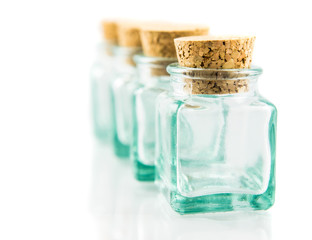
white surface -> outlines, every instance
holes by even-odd
[[[197,3],[193,1],[106,1],[85,0],[77,1],[1,0],[0,5],[0,239],[106,239],[112,234],[123,239],[228,239],[311,239],[311,192],[312,174],[311,139],[312,131],[311,100],[312,78],[310,74],[311,58],[311,12],[308,1],[202,1]],[[260,81],[260,89],[263,95],[275,103],[278,109],[277,162],[277,189],[275,206],[266,213],[239,215],[211,215],[203,217],[175,219],[162,203],[156,199],[156,193],[151,192],[142,194],[143,187],[131,179],[129,170],[118,174],[123,179],[127,176],[129,180],[121,181],[117,187],[104,179],[110,175],[101,174],[111,167],[112,158],[93,144],[89,110],[89,70],[93,57],[93,48],[99,39],[97,23],[105,14],[109,16],[136,16],[142,18],[156,19],[159,14],[163,20],[202,22],[209,24],[213,33],[253,33],[257,35],[254,62],[264,68],[264,74]],[[129,187],[122,188],[123,181],[129,181]],[[104,186],[108,188],[105,193]]]

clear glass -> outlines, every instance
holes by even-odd
[[[112,132],[111,104],[111,100],[109,96],[109,83],[114,76],[113,65],[113,54],[112,50],[113,46],[112,44],[107,42],[103,42],[98,45],[97,50],[97,55],[96,60],[93,65],[91,69],[90,75],[91,81],[92,108],[93,128],[95,136],[100,140],[104,142],[108,142],[111,140]]]
[[[130,155],[130,144],[132,140],[132,129],[133,131],[132,122],[132,117],[133,101],[132,99],[134,90],[140,87],[140,84],[138,80],[136,68],[133,58],[134,55],[140,52],[141,48],[114,47],[116,74],[111,83],[110,84],[111,99],[113,106],[112,110],[113,124],[113,139],[114,151],[117,156],[121,158],[128,158]]]
[[[274,105],[260,95],[257,88],[257,78],[262,72],[261,68],[223,70],[209,69],[194,69],[181,67],[177,64],[173,64],[168,67],[168,71],[171,75],[172,92],[161,94],[157,100],[157,117],[156,130],[157,134],[156,147],[156,178],[157,182],[173,209],[181,214],[194,213],[245,210],[264,210],[269,208],[274,204],[275,186],[275,149],[276,121],[277,111]],[[186,87],[187,78],[204,81],[236,81],[241,79],[248,82],[248,90],[242,93],[228,94],[191,94]],[[229,76],[224,78],[219,76]]]
[[[170,89],[170,78],[166,70],[167,65],[176,61],[176,59],[169,58],[149,57],[138,55],[134,57],[137,64],[139,79],[142,85],[142,86],[134,91],[133,98],[133,140],[131,146],[131,158],[133,165],[135,176],[136,179],[140,181],[154,181],[155,175],[155,124],[156,99],[159,94]]]

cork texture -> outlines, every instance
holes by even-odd
[[[185,83],[184,90],[186,93],[193,94],[232,94],[239,93],[248,92],[249,88],[248,87],[248,83],[249,83],[248,79],[238,80],[205,80],[189,79],[185,79]]]
[[[175,43],[179,65],[185,67],[211,69],[240,69],[249,68],[251,65],[255,36],[239,37],[213,37],[199,36],[197,37],[188,37],[175,39]],[[188,78],[184,79],[185,84],[184,89],[187,93],[194,94],[231,94],[248,92],[249,88],[249,79],[236,79],[230,75],[234,73],[223,73],[216,70],[215,73],[211,71],[214,77],[208,76],[198,79],[192,79]]]
[[[224,70],[206,69],[201,69],[203,70],[190,71],[185,74],[187,76],[183,79],[184,81],[184,91],[189,94],[232,94],[239,93],[248,92],[249,88],[249,84],[248,73],[241,71]]]
[[[251,64],[252,59],[252,55],[254,44],[255,38],[254,36],[242,37],[220,37],[218,38],[198,36],[199,37],[192,37],[178,38],[174,40],[176,48],[178,60],[180,65],[185,67],[198,68],[228,69],[249,68]]]
[[[180,25],[168,24],[164,25],[160,23],[158,26],[154,25],[148,28],[142,28],[140,32],[141,39],[143,51],[144,55],[148,56],[157,57],[161,57],[176,58],[177,55],[174,43],[174,39],[176,38],[196,35],[200,36],[201,35],[207,35],[209,31],[209,27],[205,26],[200,26]]]
[[[141,23],[137,22],[119,22],[118,25],[117,36],[118,34],[118,44],[119,46],[128,47],[141,47],[140,31],[140,27]]]
[[[117,44],[117,23],[114,21],[103,21],[102,24],[103,35],[104,39],[114,44]]]

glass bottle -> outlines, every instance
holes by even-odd
[[[157,172],[156,176],[158,184],[174,210],[181,214],[207,212],[231,211],[251,209],[256,210],[264,210],[269,208],[274,204],[275,186],[275,149],[276,119],[277,111],[274,105],[260,95],[257,86],[257,81],[262,72],[261,68],[255,67],[244,69],[206,69],[182,67],[176,63],[170,65],[167,69],[171,76],[172,91],[160,95],[157,101],[157,115],[156,130],[157,134],[156,149],[156,164]]]
[[[155,121],[156,99],[159,94],[170,89],[170,78],[166,70],[167,65],[176,61],[176,58],[154,57],[149,57],[142,55],[136,55],[135,59],[137,66],[141,87],[135,90],[133,96],[133,134],[133,140],[131,146],[131,158],[134,165],[135,179],[142,181],[153,181],[155,177]]]
[[[167,24],[160,23],[142,27],[140,33],[141,41],[144,55],[139,55],[135,58],[137,65],[140,80],[143,87],[135,91],[134,97],[133,128],[133,141],[131,147],[131,157],[134,164],[134,170],[136,179],[140,181],[153,181],[155,178],[155,117],[156,99],[159,94],[169,89],[170,85],[170,78],[166,70],[166,66],[171,63],[176,62],[177,55],[174,43],[174,38],[196,35],[207,35],[210,27],[202,25],[191,25],[167,23]]]
[[[97,52],[97,58],[93,65],[91,69],[91,81],[92,107],[93,127],[95,136],[100,140],[107,142],[111,139],[111,129],[112,125],[111,112],[111,103],[109,95],[109,81],[113,78],[114,74],[113,70],[113,48],[114,44],[106,41],[105,43],[104,41],[98,45]]]
[[[130,151],[130,145],[132,137],[132,100],[133,91],[138,88],[140,84],[138,80],[136,68],[135,64],[133,60],[133,56],[141,51],[141,47],[127,47],[115,46],[114,49],[116,72],[115,76],[110,84],[111,97],[112,101],[113,133],[113,138],[114,152],[118,157],[125,158],[129,157]]]
[[[93,127],[95,136],[102,141],[107,142],[111,140],[112,133],[111,128],[112,128],[111,109],[111,103],[109,95],[109,83],[114,76],[113,65],[113,48],[117,42],[117,26],[116,21],[110,20],[106,20],[101,23],[101,25],[103,36],[103,40],[97,47],[97,53],[96,60],[93,65],[91,69],[90,75],[91,81],[92,107]]]

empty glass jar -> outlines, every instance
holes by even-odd
[[[167,65],[177,60],[174,58],[150,57],[142,55],[136,55],[135,60],[138,68],[139,80],[143,86],[134,91],[133,102],[133,140],[131,146],[131,156],[134,168],[134,171],[136,179],[142,181],[153,181],[155,177],[155,122],[156,100],[157,96],[161,93],[168,90],[170,86],[170,77],[166,70]]]
[[[114,64],[116,69],[116,74],[111,83],[110,84],[110,89],[112,102],[113,132],[113,138],[114,152],[118,157],[125,158],[129,157],[130,145],[132,138],[132,116],[133,100],[132,102],[133,91],[138,88],[140,84],[137,78],[135,63],[134,64],[133,57],[134,55],[140,52],[141,48],[137,47],[125,47],[116,46],[114,49],[115,60]]]
[[[269,209],[274,204],[275,186],[275,147],[276,119],[277,111],[274,105],[260,95],[257,86],[257,80],[262,72],[261,68],[255,67],[248,69],[205,69],[181,67],[177,64],[171,64],[168,68],[171,78],[172,91],[160,95],[157,101],[156,142],[156,177],[158,183],[173,209],[181,214],[207,212],[231,211],[248,209],[257,210]]]

